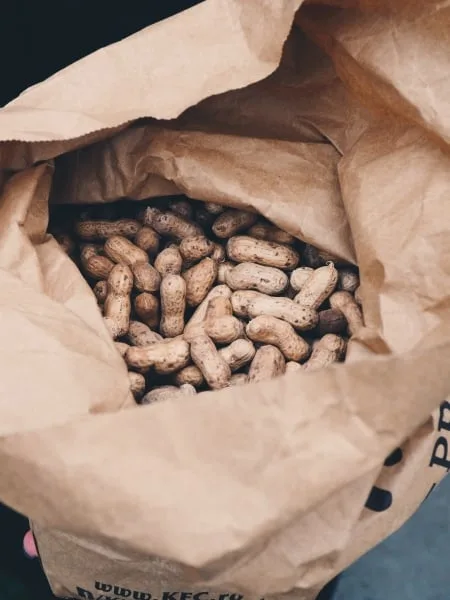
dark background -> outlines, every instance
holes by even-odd
[[[1,4],[0,23],[0,106],[4,105],[29,86],[39,82],[73,62],[102,47],[117,41],[149,25],[199,3],[200,0],[127,0],[123,3],[103,0],[27,0],[3,0]]]

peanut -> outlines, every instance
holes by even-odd
[[[236,371],[251,361],[255,354],[255,348],[251,341],[243,339],[238,339],[229,345],[219,350],[219,353],[229,366],[232,372]]]
[[[218,270],[217,281],[222,284],[226,283],[226,279],[227,273],[228,273],[234,268],[235,264],[231,262],[227,261],[225,261],[218,265]]]
[[[147,262],[132,264],[132,270],[134,277],[134,285],[137,290],[141,292],[155,292],[159,290],[161,279],[159,272]]]
[[[83,244],[80,249],[80,261],[83,268],[86,268],[87,263],[90,258],[100,254],[103,248],[99,245],[93,244]]]
[[[190,349],[192,360],[201,372],[210,388],[214,390],[223,388],[228,386],[231,375],[231,369],[224,359],[217,350],[212,340],[207,335],[203,334],[197,336],[192,339]]]
[[[134,244],[129,240],[122,236],[115,235],[108,238],[105,243],[104,250],[107,256],[116,263],[130,266],[142,262],[148,262],[148,256],[146,252]]]
[[[293,289],[298,292],[302,289],[306,282],[315,270],[309,267],[299,267],[292,272],[290,278],[290,283]]]
[[[314,339],[311,344],[311,350],[313,351],[317,348],[321,338],[317,339]]]
[[[188,322],[186,324],[184,331],[184,335],[190,335],[191,331],[195,329],[202,324],[205,319],[206,314],[210,300],[216,297],[221,296],[231,298],[231,290],[225,285],[218,285],[220,286],[213,287],[202,302],[198,306]]]
[[[142,399],[141,404],[150,404],[161,401],[168,400],[172,398],[176,398],[183,395],[196,395],[196,390],[192,386],[188,384],[184,384],[179,387],[169,385],[165,386],[156,387],[145,395]]]
[[[303,261],[305,265],[314,269],[325,266],[327,262],[332,262],[336,265],[341,265],[346,263],[340,260],[339,258],[325,251],[320,250],[313,246],[309,244],[307,244],[304,249],[303,254]]]
[[[284,291],[288,285],[289,280],[286,274],[279,269],[248,262],[243,262],[228,270],[225,275],[225,283],[233,290],[255,290],[268,295],[277,295]]]
[[[160,239],[159,235],[150,227],[146,226],[142,226],[137,233],[134,239],[136,245],[150,255],[153,256],[157,254],[159,249]]]
[[[226,259],[226,253],[225,248],[221,245],[217,243],[214,242],[213,245],[214,245],[212,255],[211,253],[211,258],[217,262],[218,263],[223,263]]]
[[[255,299],[263,296],[260,292],[249,290],[240,290],[235,292],[231,296],[231,301],[234,314],[241,318],[247,318],[249,315],[248,310],[251,302]]]
[[[250,228],[247,233],[250,236],[268,241],[275,242],[281,244],[293,244],[295,241],[295,237],[273,225],[269,224],[261,223],[257,223]]]
[[[170,209],[175,213],[188,220],[191,220],[193,217],[193,209],[192,205],[188,200],[182,199],[179,199],[170,201]]]
[[[252,318],[262,315],[277,317],[289,323],[297,330],[306,330],[314,328],[318,322],[318,312],[312,308],[301,306],[288,298],[267,296],[260,294],[249,302],[248,309],[248,315]]]
[[[159,324],[159,301],[155,296],[148,292],[144,292],[135,297],[134,302],[134,309],[137,316],[149,327],[153,329],[157,328]]]
[[[241,210],[229,209],[220,214],[214,222],[212,226],[212,230],[215,235],[220,238],[230,238],[239,232],[247,229],[255,223],[258,217],[257,214]]]
[[[354,298],[358,305],[361,306],[362,306],[362,299],[361,292],[361,288],[362,287],[358,286],[354,293]]]
[[[311,356],[307,362],[303,366],[303,370],[314,371],[321,369],[341,359],[345,351],[346,343],[344,339],[333,334],[326,334],[324,337],[317,341],[313,348]]]
[[[242,322],[234,316],[223,316],[216,319],[205,320],[204,331],[216,344],[229,344],[241,337],[244,332],[244,327]]]
[[[299,262],[299,255],[296,250],[288,246],[254,238],[247,236],[236,236],[229,239],[227,245],[227,253],[230,260],[240,263],[245,262],[251,262],[266,266],[279,268],[285,270],[291,270],[296,268]]]
[[[130,389],[133,395],[137,400],[141,398],[144,395],[146,383],[145,378],[142,374],[134,372],[129,371],[128,374],[130,385]]]
[[[318,249],[313,246],[309,244],[306,244],[305,249],[304,247],[302,258],[305,265],[313,269],[320,268],[318,267],[324,266],[325,262],[321,257]]]
[[[229,366],[232,372],[238,370],[252,360],[255,354],[255,348],[250,340],[238,339],[227,346],[219,350],[219,354]],[[204,382],[204,378],[199,368],[194,365],[190,365],[179,371],[175,376],[175,384],[180,385],[187,382],[195,387],[200,387]]]
[[[96,297],[97,301],[100,305],[103,304],[106,299],[107,295],[107,281],[105,280],[100,280],[102,281],[97,281],[94,287],[93,288],[93,292]]]
[[[131,293],[133,282],[133,276],[130,268],[124,265],[115,265],[108,276],[107,284],[108,296],[106,300],[107,302],[109,295],[128,295]]]
[[[319,322],[317,328],[317,332],[320,337],[328,333],[338,334],[346,332],[347,326],[347,322],[344,316],[341,311],[334,309],[328,309],[319,312]]]
[[[183,332],[185,324],[184,320],[184,316],[186,305],[187,287],[184,279],[179,275],[167,275],[162,280],[160,289],[161,303],[161,313],[160,332],[166,337],[174,337],[179,335]]]
[[[208,304],[204,321],[195,327],[191,327],[184,337],[188,341],[197,335],[205,333],[217,344],[228,344],[232,342],[243,335],[244,331],[243,325],[236,317],[232,316],[232,307],[229,298],[219,296],[211,299]]]
[[[223,296],[217,296],[210,299],[207,306],[205,317],[205,321],[213,320],[225,316],[231,316],[233,311],[230,298]]]
[[[236,373],[231,376],[230,381],[230,386],[237,386],[244,385],[249,382],[248,381],[248,375],[244,373]]]
[[[192,262],[198,261],[211,255],[214,250],[214,243],[204,236],[187,237],[183,239],[180,244],[179,249],[182,256],[185,261]]]
[[[202,235],[203,233],[200,227],[196,224],[178,214],[168,211],[161,211],[152,207],[146,209],[144,216],[144,224],[150,226],[154,229],[161,235],[169,236],[177,240],[181,240],[186,237],[190,237]]]
[[[283,356],[279,349],[272,345],[266,345],[261,347],[257,350],[249,369],[248,378],[249,383],[271,379],[283,375],[285,371],[285,361]]]
[[[167,385],[163,386],[156,387],[150,391],[145,394],[140,403],[143,405],[151,404],[169,399],[177,396],[180,392],[179,388],[171,385]]]
[[[133,238],[139,230],[142,225],[137,221],[133,219],[121,219],[113,221],[101,220],[96,221],[90,220],[81,221],[76,223],[75,230],[79,237],[87,241],[104,240],[116,235]]]
[[[108,257],[99,255],[94,255],[89,257],[85,263],[84,269],[87,275],[94,279],[98,280],[102,280],[106,279],[114,266],[114,262],[109,259]]]
[[[342,312],[348,323],[349,332],[351,336],[355,335],[364,325],[363,317],[361,309],[351,294],[345,291],[338,291],[330,296],[330,307]]]
[[[115,265],[108,276],[107,285],[107,296],[104,305],[104,321],[114,339],[122,336],[126,334],[129,326],[131,307],[130,295],[133,283],[133,278],[131,270],[126,265]]]
[[[183,340],[185,339],[183,334],[170,338],[169,337],[165,338],[161,338],[163,339],[161,340],[163,343],[167,343],[171,342],[175,340]]]
[[[218,267],[216,262],[210,258],[204,258],[204,259],[183,273],[183,277],[186,283],[186,301],[189,306],[198,306],[205,298],[216,280]]]
[[[189,384],[197,388],[201,386],[204,382],[204,378],[201,372],[196,365],[190,365],[177,372],[174,380],[177,385]]]
[[[195,387],[190,384],[186,383],[185,383],[181,385],[180,386],[180,392],[184,395],[192,396],[197,394]]]
[[[250,321],[246,328],[247,336],[253,341],[276,346],[283,354],[287,360],[294,361],[298,361],[306,359],[309,354],[310,350],[308,343],[299,336],[296,333],[290,324],[275,317],[261,315]]]
[[[333,264],[333,262],[327,265],[319,268],[314,271],[305,283],[300,291],[294,299],[296,303],[302,306],[309,307],[317,310],[330,295],[336,287],[338,277],[338,273]]]
[[[163,338],[157,333],[151,330],[148,326],[141,322],[131,320],[129,326],[127,337],[129,342],[133,346],[137,346],[142,347],[151,345],[158,342],[162,341]]]
[[[217,215],[222,213],[225,209],[222,205],[211,202],[206,202],[204,205],[205,210],[209,213],[213,215]]]
[[[359,275],[350,269],[340,269],[338,275],[338,289],[344,291],[351,293],[355,293],[356,290],[359,286]]]
[[[181,254],[176,246],[173,245],[162,250],[156,258],[154,264],[155,269],[160,273],[161,277],[165,277],[166,275],[173,274],[179,275],[181,272],[183,260]]]
[[[149,346],[141,347],[134,346],[129,348],[125,356],[127,364],[132,368],[146,369],[153,367],[158,374],[169,374],[184,368],[188,364],[190,359],[189,352],[189,346],[186,341],[179,339],[169,341],[155,343]]]

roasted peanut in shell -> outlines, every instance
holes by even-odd
[[[134,244],[126,238],[115,234],[107,239],[104,246],[104,250],[107,256],[114,262],[120,264],[129,266],[134,265],[140,262],[148,262],[148,256],[146,252]]]
[[[141,227],[141,224],[137,221],[133,219],[121,219],[113,221],[103,220],[86,220],[77,222],[75,226],[75,231],[81,239],[88,241],[106,240],[112,236],[118,235],[124,237],[131,238],[135,236]]]
[[[223,388],[228,386],[231,376],[231,369],[224,359],[219,353],[215,346],[213,341],[207,335],[203,334],[193,338],[190,345],[190,349],[192,360],[201,372],[210,388],[214,390]]]
[[[265,266],[253,263],[243,262],[226,271],[224,275],[225,282],[232,290],[255,290],[268,295],[276,295],[280,294],[287,288],[289,281],[288,277],[282,270],[272,267]]]
[[[294,328],[287,322],[271,316],[261,315],[251,320],[246,327],[246,331],[247,335],[252,341],[276,346],[283,354],[288,361],[298,361],[305,360],[309,354],[310,350],[309,344],[295,332]]]
[[[186,284],[186,301],[188,305],[194,307],[199,305],[205,298],[213,286],[217,276],[218,267],[216,262],[210,258],[205,258],[182,274]]]
[[[338,280],[338,272],[331,261],[330,263],[313,271],[310,276],[304,284],[294,300],[298,304],[302,306],[310,307],[317,310],[330,295],[335,288]]]
[[[253,238],[249,236],[236,236],[229,239],[227,245],[227,253],[230,260],[240,263],[245,262],[251,262],[266,266],[278,268],[284,270],[291,270],[297,268],[300,258],[298,252],[292,247],[263,240]]]
[[[329,365],[342,359],[344,355],[346,347],[346,343],[344,339],[334,334],[327,334],[314,345],[311,356],[307,362],[303,366],[303,370],[308,371],[314,371],[319,370]]]
[[[181,339],[176,339],[165,342],[161,341],[145,347],[130,347],[127,352],[125,358],[130,368],[148,369],[152,366],[158,374],[169,374],[180,370],[188,364],[190,360],[189,346],[187,342]]]
[[[257,350],[250,367],[248,375],[248,379],[249,383],[257,382],[275,378],[285,374],[285,360],[280,350],[272,345],[264,345]]]
[[[159,312],[160,304],[158,298],[152,294],[147,292],[143,292],[134,298],[134,309],[137,316],[142,322],[152,329],[156,329],[158,327],[160,320],[160,310]]]
[[[154,207],[150,207],[145,210],[143,220],[144,224],[153,228],[158,234],[171,237],[179,241],[187,237],[199,236],[203,234],[201,227],[189,219],[170,211],[162,211]]]
[[[220,238],[229,238],[235,235],[239,232],[249,228],[251,225],[255,223],[258,218],[256,214],[245,211],[232,209],[228,209],[220,214],[214,222],[212,229],[215,235]]]
[[[316,310],[307,306],[302,306],[287,298],[281,297],[273,297],[255,292],[259,295],[255,297],[249,302],[247,311],[249,316],[252,318],[263,315],[276,317],[289,323],[297,330],[302,331],[314,328],[318,322],[318,314]]]
[[[133,278],[131,270],[125,265],[117,264],[111,271],[108,277],[107,284],[107,296],[105,300],[103,312],[104,316],[104,321],[113,339],[123,336],[127,333],[129,326],[131,307],[131,302],[130,295],[133,283]]]
[[[161,319],[160,328],[161,334],[167,337],[174,337],[182,334],[185,326],[184,316],[186,305],[186,297],[187,289],[185,281],[180,275],[169,274],[163,278],[160,289],[161,305]]]

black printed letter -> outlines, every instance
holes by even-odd
[[[106,592],[110,592],[112,589],[112,585],[108,584],[105,584],[101,582],[96,581],[95,584],[95,589],[101,591]]]
[[[114,586],[114,594],[127,598],[130,596],[131,596],[131,590],[123,588],[116,586]]]
[[[450,469],[450,462],[447,458],[448,452],[448,445],[447,440],[443,437],[439,437],[435,444],[429,466],[436,464],[447,469]],[[441,447],[442,449],[442,457],[438,456],[438,452]]]
[[[94,600],[94,596],[93,595],[90,591],[82,589],[83,588],[77,587],[77,595],[81,597],[81,598],[85,598],[89,600]]]
[[[440,409],[440,411],[438,427],[438,431],[445,430],[450,431],[450,420],[445,420],[445,412],[446,410],[450,410],[450,402],[446,401],[445,401],[441,404]],[[450,419],[450,415],[448,415],[449,419]]]

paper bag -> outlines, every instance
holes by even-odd
[[[1,460],[0,500],[31,517],[43,565],[55,594],[74,598],[156,600],[237,600],[280,596],[309,600],[335,574],[401,525],[449,469],[450,389],[450,161],[448,150],[449,47],[443,33],[450,25],[450,10],[436,1],[421,9],[414,3],[345,2],[351,8],[299,7],[300,1],[207,0],[200,5],[92,55],[30,89],[0,111],[1,144],[0,261],[3,346],[0,456]],[[298,237],[359,265],[366,327],[351,343],[347,362],[316,373],[297,373],[268,382],[135,408],[128,390],[126,370],[105,330],[88,285],[46,230],[49,203],[69,204],[113,201],[126,196],[134,200],[174,193],[255,209]]]

